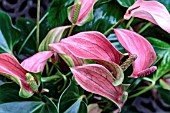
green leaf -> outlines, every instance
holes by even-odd
[[[160,88],[158,88],[158,93],[160,94],[161,98],[166,104],[170,104],[170,98],[169,94],[170,96],[170,91]]]
[[[151,44],[154,48],[154,50],[155,50],[157,54],[163,53],[163,52],[167,51],[167,50],[170,46],[169,44],[165,42],[158,39],[152,37],[148,37],[147,39]]]
[[[61,26],[63,27],[58,27],[51,30],[50,30],[44,39],[41,43],[39,47],[39,51],[44,51],[51,50],[48,45],[52,43],[56,43],[60,41],[63,37],[65,37],[68,31],[68,28],[70,28],[70,26]]]
[[[16,102],[12,102],[0,104],[0,113],[57,113],[57,109],[55,105],[48,97],[44,96],[43,95],[44,102],[40,101],[26,101]]]
[[[114,34],[110,34],[112,35],[109,35],[107,39],[111,42],[114,47],[116,47],[116,50],[117,48],[120,52],[125,53],[127,52],[125,50],[116,37],[116,35]]]
[[[18,85],[14,83],[5,83],[1,85],[0,86],[0,104],[9,102],[20,101],[38,101],[41,99],[39,98],[38,98],[34,96],[33,96],[30,98],[21,98],[18,93],[20,88],[19,85]]]
[[[91,22],[87,23],[84,25],[80,27],[76,26],[74,30],[74,33],[77,33],[83,31],[100,31],[102,33],[106,32],[107,30],[115,24],[121,19],[122,19],[124,14],[125,14],[126,9],[125,9],[118,4],[115,0],[108,0],[104,1],[102,0],[98,0],[98,1],[94,6],[93,12],[94,18]]]
[[[120,5],[124,7],[129,7],[134,4],[136,0],[117,0]]]
[[[13,47],[17,44],[19,40],[20,32],[17,28],[12,25],[11,18],[5,13],[1,11],[0,12],[0,53],[4,53],[5,52],[13,54]]]
[[[69,24],[69,22],[67,18],[67,9],[66,7],[70,6],[73,2],[75,0],[53,0],[51,4],[49,9],[48,22],[50,27],[52,28],[60,26],[63,26],[66,20]]]
[[[170,10],[170,0],[156,0],[161,3],[166,7],[169,12]]]
[[[84,98],[84,95],[80,95],[78,87],[71,82],[70,83],[68,87],[67,87],[60,97],[58,105],[58,109],[59,113],[64,113],[62,112],[69,113],[87,113],[87,107],[86,103],[81,100]]]
[[[24,18],[21,18],[17,19],[16,23],[17,29],[18,27],[21,31],[21,35],[20,40],[16,48],[15,49],[18,53],[18,51],[25,40],[30,33],[32,29],[36,26],[36,22],[32,21],[34,20]],[[37,52],[36,43],[36,32],[33,33],[33,34],[26,43],[21,52],[23,54],[26,56],[29,56],[35,54]],[[42,23],[41,25],[40,23],[40,42],[41,42],[43,38],[44,38],[47,33],[47,27],[46,25]],[[21,60],[23,60],[22,58]]]
[[[158,79],[162,77],[164,75],[170,71],[170,48],[166,50],[168,51],[163,55],[163,59],[162,60],[158,66],[158,68],[156,72],[155,74],[154,72],[154,78]]]

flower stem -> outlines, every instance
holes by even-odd
[[[60,76],[56,75],[51,75],[53,76],[46,77],[42,77],[41,80],[43,82],[48,82],[61,78]]]
[[[37,24],[31,31],[28,36],[27,36],[25,40],[21,46],[19,50],[18,55],[19,55],[25,45],[30,38],[33,34],[37,28]],[[42,18],[39,22],[39,24],[42,23],[43,20],[47,17],[48,13],[48,11]]]
[[[134,17],[132,17],[128,22],[126,26],[126,29],[129,28],[129,27],[133,21],[134,19]]]
[[[70,36],[72,32],[74,27],[75,27],[75,26],[74,22],[71,26],[70,30],[69,31],[68,36]]]
[[[150,22],[149,22],[145,25],[143,25],[145,26],[141,28],[138,32],[140,34],[144,31],[151,25],[153,24]]]
[[[130,96],[128,97],[131,98],[132,98],[140,95],[148,91],[154,87],[155,86],[155,82],[153,80],[151,84],[152,85],[150,85],[146,87],[142,90],[137,93]]]
[[[104,34],[106,37],[110,35],[112,32],[113,28],[117,28],[120,24],[124,22],[125,19],[123,17],[120,21],[119,19],[119,22],[118,22],[114,25],[109,28]]]
[[[40,20],[40,1],[42,0],[37,0],[38,4],[37,2],[37,25],[36,38],[36,45],[38,51],[39,44],[39,40],[40,26],[39,22]]]
[[[57,92],[60,93],[65,89],[65,88],[67,84],[67,77],[63,74],[60,72],[59,73],[61,77],[62,77],[64,82],[63,87]]]

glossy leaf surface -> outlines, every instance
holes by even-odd
[[[72,4],[74,0],[61,0],[63,1],[59,0],[52,0],[51,4],[48,11],[49,12],[48,17],[48,22],[50,27],[53,28],[60,26],[63,26],[67,19],[67,8],[65,7],[68,7]],[[69,25],[68,23],[67,25]]]
[[[158,64],[158,68],[155,74],[154,75],[155,78],[158,79],[162,77],[164,75],[170,71],[170,67],[169,69],[170,65],[170,58],[169,53],[170,55],[170,49],[168,49],[167,52],[166,51],[164,55],[163,53],[163,58],[159,65]]]
[[[40,101],[40,98],[38,98],[34,96],[33,96],[29,98],[23,98],[18,95],[19,90],[20,88],[16,83],[12,83],[8,82],[9,83],[5,83],[1,85],[0,86],[0,104],[13,102],[18,101]]]
[[[68,87],[67,87],[60,97],[58,105],[58,112],[61,113],[65,112],[66,113],[87,113],[87,107],[86,103],[82,100],[84,97],[84,96],[80,94],[79,89],[78,87],[71,82],[70,83]]]
[[[129,7],[134,4],[136,0],[117,0],[121,6],[125,7]]]
[[[13,52],[13,47],[17,44],[19,40],[20,32],[17,28],[13,26],[11,19],[7,14],[1,11],[0,12],[0,53],[8,53],[12,54]]]
[[[20,113],[18,112],[27,113],[41,113],[39,112],[44,113],[57,113],[57,109],[55,105],[48,97],[44,96],[43,95],[44,102],[40,101],[26,101],[16,102],[12,102],[1,104],[0,105],[0,112],[11,113]]]
[[[20,49],[22,45],[25,41],[28,36],[29,36],[31,32],[34,28],[36,26],[36,22],[32,21],[34,20],[23,18],[18,18],[16,21],[16,26],[21,32],[21,34],[19,42],[15,48],[15,49],[17,53]],[[32,35],[29,38],[22,50],[20,55],[18,56],[20,60],[23,60],[28,57],[36,53],[38,48],[36,46],[36,31],[34,31]],[[47,29],[47,25],[46,24],[42,22],[40,25],[40,43],[42,40],[46,35],[48,31]]]

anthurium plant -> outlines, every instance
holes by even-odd
[[[170,3],[165,0],[76,0],[52,0],[47,12],[39,20],[40,12],[40,0],[37,0],[39,5],[37,5],[37,23],[30,19],[22,18],[17,19],[12,23],[9,15],[0,10],[0,88],[0,112],[7,113],[96,113],[103,113],[120,112],[124,113],[131,112],[141,112],[134,103],[140,96],[147,94],[153,98],[158,98],[166,104],[170,104],[170,98],[165,96],[170,93],[170,12]]]

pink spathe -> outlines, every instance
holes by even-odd
[[[76,80],[82,88],[86,90],[87,91],[106,97],[112,101],[120,108],[120,106],[124,103],[120,101],[123,94],[124,90],[123,86],[121,85],[117,86],[113,86],[112,83],[115,80],[112,75],[104,66],[96,64],[91,64],[83,66],[78,66],[74,68],[71,68],[72,73],[73,73]]]
[[[85,59],[102,60],[108,61],[109,62],[113,62],[119,65],[121,58],[122,60],[123,54],[116,49],[106,38],[104,35],[99,32],[95,31],[85,31],[87,32],[82,32],[64,39],[61,40],[61,44],[62,42],[66,48],[74,55],[77,57]]]
[[[161,28],[169,33],[170,33],[170,15],[168,11],[164,5],[157,1],[150,1],[138,0],[130,7],[129,7],[124,16],[124,19],[128,20],[132,17],[136,17],[147,20],[161,27]]]
[[[33,73],[42,72],[44,68],[46,62],[48,58],[52,56],[53,52],[49,51],[43,51],[45,52],[40,52],[30,57],[25,60],[20,64],[15,57],[10,54],[6,53],[4,53],[0,54],[0,74],[1,74],[10,79],[14,81],[18,84],[19,84],[21,88],[25,93],[23,93],[27,95],[22,96],[26,98],[30,97],[33,93],[33,91],[29,84],[27,82],[26,73],[33,72]],[[34,79],[37,81],[37,78]],[[28,95],[26,93],[27,91]]]
[[[53,55],[53,52],[51,51],[42,51],[44,52],[39,52],[28,58],[24,60],[21,64],[21,66],[30,72],[42,72],[46,63],[46,62],[48,59],[49,58]]]
[[[54,51],[58,53],[67,55],[72,58],[73,62],[74,62],[74,66],[79,66],[83,65],[83,60],[73,55],[62,43],[55,43],[53,44],[49,44],[49,45]]]
[[[121,44],[131,56],[131,54],[136,54],[137,56],[137,58],[132,65],[133,65],[133,72],[131,76],[132,77],[137,78],[141,76],[142,76],[140,72],[142,72],[148,68],[153,64],[156,59],[156,54],[151,44],[142,36],[132,31],[123,29],[114,29],[114,31],[118,40]],[[153,68],[155,69],[154,71],[157,69]],[[146,74],[145,72],[144,74]]]

